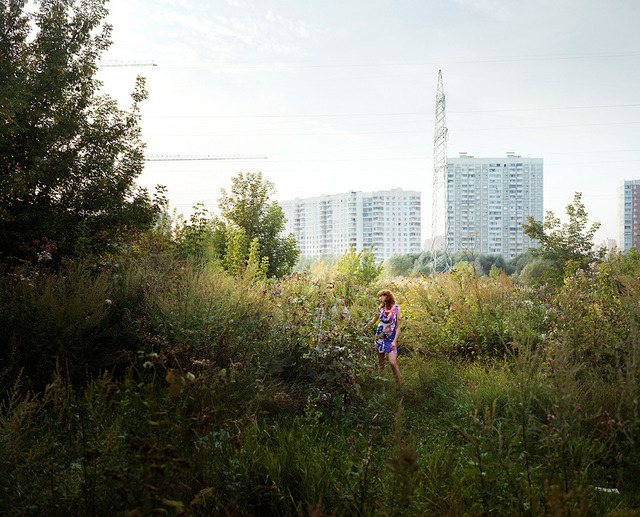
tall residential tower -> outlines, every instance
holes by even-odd
[[[618,234],[617,241],[619,249],[624,252],[634,247],[640,250],[640,244],[638,238],[640,227],[639,205],[640,191],[640,180],[627,180],[618,186],[618,225]]]
[[[459,158],[447,158],[447,246],[450,252],[467,251],[477,254],[500,254],[507,260],[537,245],[537,241],[532,241],[524,234],[522,226],[530,215],[537,221],[543,221],[543,160],[539,158],[526,158],[512,153],[500,158],[477,158],[461,153]]]
[[[421,252],[421,194],[416,191],[405,191],[398,188],[385,191],[368,192],[354,191],[332,195],[323,195],[311,198],[291,200],[280,202],[287,220],[285,232],[295,234],[302,256],[316,257],[328,254],[342,254],[352,245],[356,251],[372,247],[378,262],[397,254]]]

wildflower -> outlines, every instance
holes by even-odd
[[[620,493],[618,489],[616,488],[596,487],[594,487],[594,490],[607,493],[619,494]]]
[[[38,262],[44,261],[48,261],[52,259],[52,255],[47,251],[41,251],[43,252],[39,252],[37,255]]]
[[[106,299],[105,302],[108,305],[112,305],[112,301],[110,299]]]
[[[196,378],[194,374],[190,372],[186,374],[186,380],[190,382],[194,382]]]
[[[157,353],[153,352],[146,355],[148,356],[146,357],[154,359],[159,357],[159,355]]]
[[[277,399],[285,401],[291,400],[291,396],[286,392],[282,391],[275,393],[274,398]]]
[[[150,361],[145,361],[143,364],[143,368],[147,369],[151,369],[153,367],[153,363]]]

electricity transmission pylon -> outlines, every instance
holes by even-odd
[[[432,202],[432,229],[431,252],[432,274],[437,271],[437,262],[438,248],[442,248],[445,266],[449,265],[449,258],[447,237],[448,223],[447,162],[447,150],[448,130],[446,126],[445,99],[442,76],[443,71],[439,70],[436,98],[435,111],[434,160]],[[442,246],[438,246],[438,241],[441,237],[443,241]]]

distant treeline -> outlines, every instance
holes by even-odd
[[[535,280],[543,275],[544,267],[549,265],[543,259],[536,257],[530,252],[520,254],[510,260],[506,260],[500,255],[475,254],[468,251],[463,251],[450,254],[436,252],[436,272],[441,273],[449,271],[453,268],[468,267],[474,270],[476,274],[488,276],[492,269],[503,272],[508,276],[526,281]],[[410,277],[431,274],[433,266],[433,259],[430,251],[392,256],[383,263],[385,274],[391,277],[399,276]],[[300,257],[294,268],[294,272],[304,272],[318,274],[323,270],[328,270],[335,267],[340,258],[340,255],[325,255],[320,257]]]
[[[436,272],[441,273],[449,270],[464,263],[471,267],[478,275],[489,275],[492,269],[502,270],[507,276],[520,276],[524,271],[527,276],[535,275],[535,266],[540,260],[530,252],[520,254],[510,260],[506,260],[502,255],[476,254],[470,251],[461,251],[450,254],[439,250],[436,255],[435,266]],[[425,251],[418,253],[412,253],[401,255],[396,255],[386,260],[385,265],[388,274],[392,276],[405,276],[428,275],[432,273],[434,266],[433,258],[430,251]]]

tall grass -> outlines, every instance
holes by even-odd
[[[449,357],[464,357],[472,359],[489,356],[502,357],[511,353],[513,344],[526,344],[533,348],[541,343],[546,325],[545,316],[549,308],[549,300],[543,291],[527,288],[517,284],[503,273],[494,277],[477,276],[471,269],[463,269],[448,275],[443,275],[406,285],[406,293],[409,303],[409,327],[416,342],[412,345],[419,351],[428,355],[443,354]]]
[[[7,515],[429,515],[640,515],[640,457],[638,449],[640,384],[640,286],[635,275],[610,267],[576,274],[556,295],[516,284],[503,275],[485,279],[464,271],[427,280],[397,281],[392,287],[401,304],[404,320],[399,360],[403,376],[402,390],[375,370],[370,336],[361,328],[374,311],[376,286],[341,277],[318,279],[303,275],[268,282],[246,276],[231,278],[217,270],[180,261],[138,260],[99,274],[81,266],[56,277],[7,275],[2,278],[2,371],[4,387],[0,415],[0,510]]]

